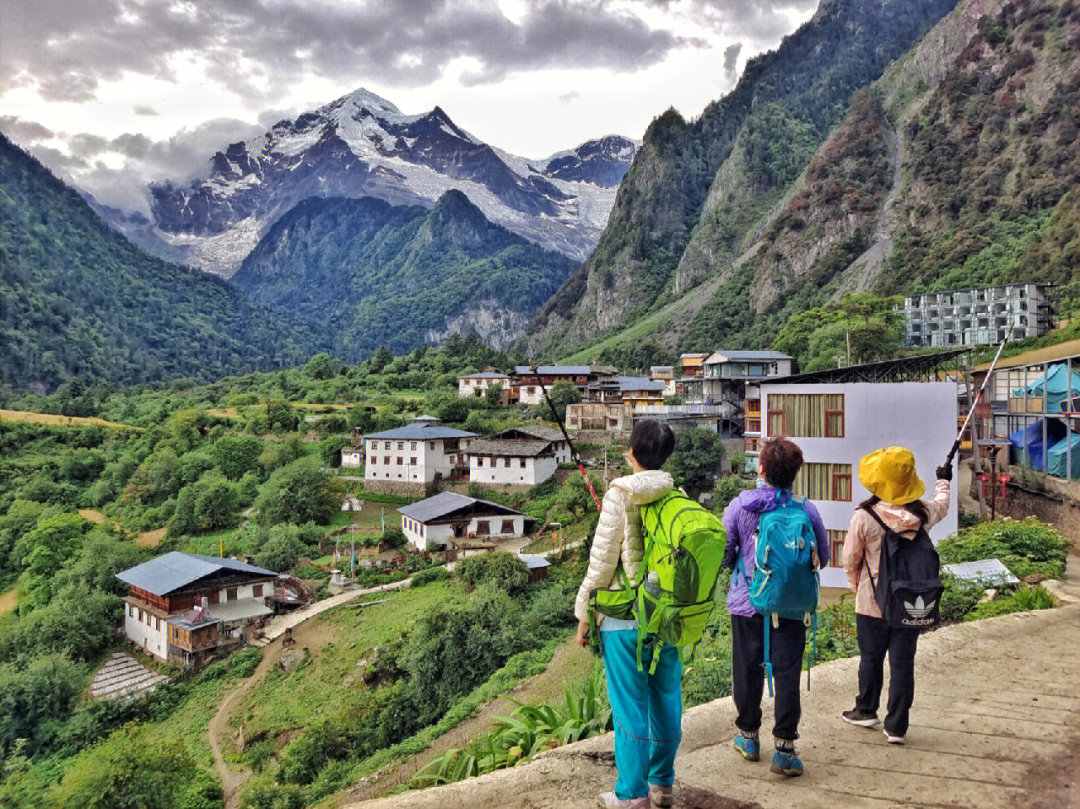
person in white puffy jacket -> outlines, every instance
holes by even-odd
[[[615,730],[615,759],[617,778],[614,792],[601,794],[598,804],[606,809],[642,809],[671,806],[675,755],[681,739],[681,663],[676,646],[663,646],[654,673],[649,673],[653,649],[647,638],[642,653],[643,671],[637,665],[637,627],[635,621],[597,616],[609,696]],[[644,552],[640,508],[669,494],[675,484],[670,474],[659,469],[674,450],[674,436],[669,426],[645,420],[634,427],[626,457],[633,469],[633,474],[615,479],[607,490],[592,545],[588,569],[577,596],[574,612],[579,622],[577,638],[581,645],[588,643],[590,594],[597,589],[619,589],[621,579],[618,573],[620,564],[631,582],[636,580]]]

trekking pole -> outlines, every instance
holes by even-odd
[[[554,405],[538,371],[537,365],[533,364],[529,367],[541,390],[544,398],[569,447],[572,461],[577,465],[578,470],[582,477],[589,493],[599,513],[602,509],[601,502],[592,485],[584,465],[569,436],[563,421]]]
[[[995,369],[1004,348],[1011,336],[1014,325],[1011,321],[1006,334],[999,346],[983,380],[957,436],[948,454],[944,466],[951,466],[960,445],[963,434],[967,429],[979,401],[982,397]]]

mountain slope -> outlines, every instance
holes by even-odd
[[[768,210],[780,200],[846,110],[851,93],[881,75],[888,63],[907,49],[954,4],[954,0],[823,0],[815,16],[773,51],[750,61],[735,91],[707,108],[700,118],[688,123],[672,110],[653,122],[620,188],[608,225],[595,251],[537,318],[530,348],[555,354],[594,339],[598,333],[611,332],[657,309],[705,279],[730,270],[748,236]]]
[[[257,301],[293,311],[331,344],[337,357],[358,360],[383,344],[400,354],[426,342],[440,342],[452,333],[475,331],[489,343],[500,348],[522,334],[529,319],[577,266],[569,258],[542,248],[493,223],[459,191],[447,191],[430,210],[420,206],[392,206],[379,199],[310,198],[278,219],[230,281]]]
[[[573,356],[577,361],[649,339],[674,350],[706,350],[722,342],[733,347],[765,347],[790,316],[848,292],[868,291],[883,294],[1026,281],[1058,284],[1063,307],[1075,307],[1080,297],[1080,255],[1076,238],[1080,214],[1080,3],[1062,0],[1034,0],[1012,4],[997,0],[963,0],[908,53],[889,67],[881,79],[853,96],[848,112],[782,198],[742,235],[733,252],[738,256],[706,281],[629,327],[614,332]]]
[[[153,228],[116,216],[110,222],[146,247],[223,276],[230,276],[277,217],[308,197],[375,197],[393,204],[433,204],[447,189],[461,190],[492,220],[526,238],[580,260],[595,245],[614,201],[616,188],[636,150],[635,142],[616,136],[602,138],[539,161],[530,161],[495,149],[458,127],[439,106],[424,115],[404,115],[390,102],[362,89],[293,120],[282,120],[260,137],[232,144],[212,156],[209,174],[186,185],[163,183],[149,187]]]
[[[73,189],[65,186],[36,161],[0,134],[0,384],[16,388],[53,389],[73,376],[123,383],[139,383],[179,375],[208,379],[249,369],[267,369],[301,362],[318,348],[288,317],[279,317],[251,304],[224,282],[146,255],[103,223]]]

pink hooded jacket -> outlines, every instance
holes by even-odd
[[[845,540],[843,552],[844,566],[849,585],[856,594],[855,609],[857,613],[880,619],[881,611],[874,597],[873,587],[863,565],[864,558],[874,580],[878,578],[878,566],[881,543],[884,533],[880,525],[862,509],[858,507],[853,516]],[[910,538],[918,528],[919,520],[904,507],[880,501],[872,507],[882,521],[894,531]],[[921,501],[927,510],[928,519],[925,525],[927,529],[939,522],[948,512],[950,500],[950,482],[937,479],[933,498]]]

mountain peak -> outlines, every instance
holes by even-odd
[[[393,116],[401,116],[402,114],[399,108],[391,102],[366,88],[361,87],[354,91],[335,100],[324,107],[329,111],[347,108],[351,111],[367,110],[374,113]]]

